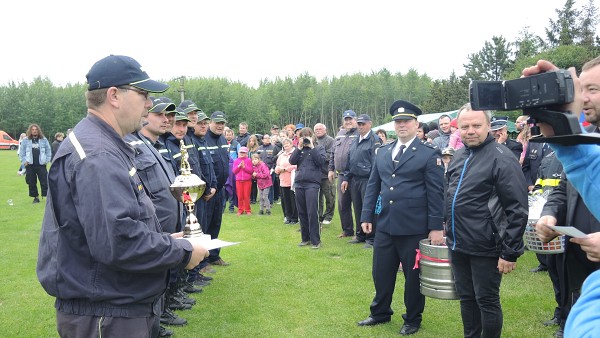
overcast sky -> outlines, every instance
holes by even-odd
[[[256,87],[261,79],[300,75],[306,71],[318,79],[352,73],[377,71],[384,67],[393,72],[406,73],[411,67],[436,79],[447,78],[453,70],[459,75],[464,74],[463,64],[467,63],[467,54],[478,52],[495,35],[513,41],[527,24],[531,32],[543,36],[549,18],[556,19],[555,9],[562,8],[566,0],[441,1],[379,1],[333,1],[321,0],[287,1],[239,0],[227,1],[139,1],[135,0],[73,1],[43,1],[17,0],[3,3],[3,17],[0,21],[3,42],[0,57],[0,83],[30,81],[37,76],[48,77],[56,85],[85,82],[85,75],[94,62],[110,54],[128,55],[138,60],[152,78],[167,80],[184,75],[190,77],[224,77]],[[581,7],[588,0],[576,0],[576,7]]]

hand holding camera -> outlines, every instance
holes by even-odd
[[[314,146],[312,142],[312,139],[308,137],[304,137],[302,140],[302,144],[303,148],[310,148],[310,149],[314,148]]]

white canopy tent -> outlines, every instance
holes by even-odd
[[[416,117],[419,122],[427,123],[431,121],[437,121],[441,115],[448,115],[452,118],[456,117],[458,110],[445,112],[425,114]],[[372,128],[373,132],[374,131],[381,129],[385,130],[387,132],[394,132],[394,121],[392,121]]]

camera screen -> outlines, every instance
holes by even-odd
[[[479,110],[500,110],[504,107],[503,96],[503,87],[501,81],[471,81],[470,92],[472,109]]]

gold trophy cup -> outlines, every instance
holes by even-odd
[[[185,205],[187,211],[187,215],[183,232],[184,232],[184,238],[197,237],[211,237],[203,233],[202,228],[197,219],[194,213],[195,202],[202,196],[206,188],[206,184],[198,175],[191,173],[191,169],[188,160],[189,156],[183,140],[180,140],[180,146],[181,156],[182,156],[180,169],[181,174],[176,177],[174,182],[170,187],[170,191],[174,197]]]

